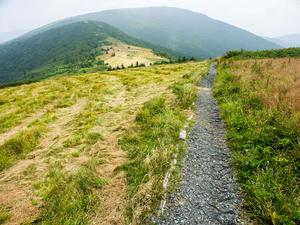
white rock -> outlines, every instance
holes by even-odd
[[[179,137],[181,140],[185,140],[187,136],[187,134],[186,130],[182,130],[179,135]]]

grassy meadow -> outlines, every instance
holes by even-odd
[[[143,68],[136,68],[116,71],[57,77],[34,83],[0,89],[0,223],[13,224],[138,224],[143,222],[149,212],[156,208],[163,195],[162,181],[174,154],[180,159],[185,150],[185,143],[178,140],[179,131],[191,123],[187,120],[193,111],[193,104],[197,95],[197,84],[208,69],[208,62],[191,62],[179,64],[160,65]],[[173,183],[178,179],[179,175],[177,170],[172,178]]]
[[[254,59],[256,54],[252,53],[253,57],[247,57],[243,60],[222,60],[219,66],[214,91],[219,103],[222,115],[227,125],[228,131],[228,141],[233,150],[233,163],[236,169],[239,182],[245,198],[245,211],[254,224],[271,224],[276,225],[280,224],[293,225],[300,224],[300,150],[300,58],[293,58],[289,57]]]
[[[168,62],[168,59],[157,55],[150,49],[129,45],[123,42],[111,38],[107,39],[108,45],[102,46],[102,52],[105,53],[97,58],[112,68],[117,68],[117,67],[121,68],[122,66],[126,68],[129,67],[135,67],[137,63],[140,65],[148,66],[157,62],[161,62],[163,61]]]

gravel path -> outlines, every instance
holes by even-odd
[[[216,71],[216,64],[213,64],[208,75],[202,80],[201,89],[197,102],[196,124],[189,135],[188,148],[187,156],[185,160],[182,177],[183,177],[182,183],[176,193],[167,198],[164,214],[161,218],[153,222],[159,225],[172,225],[176,224],[189,225],[238,225],[243,224],[240,219],[240,210],[241,200],[239,196],[239,190],[235,183],[232,170],[229,165],[230,159],[230,151],[226,145],[225,138],[225,127],[219,116],[218,108],[211,92],[212,85]]]

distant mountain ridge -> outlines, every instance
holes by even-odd
[[[265,39],[269,41],[279,45],[286,48],[291,48],[300,47],[300,33],[298,34],[292,34],[281,36],[271,38],[267,37],[262,37]]]
[[[123,9],[110,10],[83,15],[66,19],[49,24],[28,34],[28,36],[56,27],[75,22],[89,20],[102,21],[121,30],[131,36],[145,41],[157,46],[165,47],[188,57],[205,58],[219,56],[230,50],[246,49],[247,50],[257,50],[279,48],[280,46],[272,42],[268,41],[249,32],[239,28],[211,18],[205,15],[187,10],[168,7],[153,7],[149,8]]]
[[[284,43],[285,43],[285,47],[300,47],[300,33],[296,34],[293,34],[287,35],[276,37],[274,38],[276,39]]]

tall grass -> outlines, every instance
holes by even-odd
[[[270,73],[272,83],[277,85],[262,89],[266,80],[264,76],[267,71],[272,72],[271,66],[270,69],[262,68],[259,61],[254,62],[256,66],[253,70],[253,62],[247,67],[242,66],[245,62],[240,61],[229,64],[220,64],[214,89],[214,93],[218,100],[222,115],[228,127],[228,140],[233,150],[233,163],[237,171],[238,179],[243,191],[245,198],[245,208],[250,217],[259,224],[286,224],[291,225],[300,224],[300,200],[299,196],[300,190],[300,144],[299,140],[300,134],[299,124],[294,122],[298,112],[294,109],[281,107],[285,100],[283,99],[271,106],[263,96],[271,90],[275,91],[275,87],[282,85],[282,79],[275,74]],[[252,77],[251,81],[247,78]],[[286,74],[287,77],[292,74]]]

